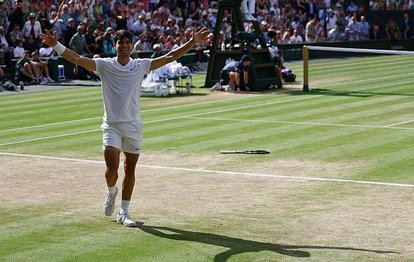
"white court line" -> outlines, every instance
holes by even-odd
[[[319,97],[323,97],[322,93],[321,95],[314,95],[304,96],[293,99],[284,100],[280,100],[263,104],[259,104],[241,107],[232,108],[201,113],[193,114],[185,116],[180,116],[164,119],[149,121],[144,122],[148,124],[161,122],[192,117],[207,115],[211,114],[227,112],[252,108],[277,104],[288,102],[296,101],[314,98]],[[0,147],[3,146],[23,143],[49,139],[69,136],[87,133],[98,131],[100,129],[91,130],[73,133],[59,135],[39,138],[22,141],[12,142],[8,143],[0,144]],[[384,87],[382,86],[375,86],[373,87],[358,89],[351,90],[351,92],[361,90],[370,89]],[[160,108],[162,109],[157,109],[142,111],[145,112],[162,110],[166,108]],[[205,103],[216,102],[214,101],[206,101]],[[414,81],[409,81],[409,83],[414,82]],[[236,99],[241,99],[239,98],[233,98]],[[389,84],[385,86],[390,86]],[[188,105],[183,105],[183,107]],[[180,107],[182,106],[175,106]],[[402,83],[397,83],[400,84]],[[170,109],[172,108],[167,108]]]
[[[17,128],[4,130],[0,130],[0,133],[4,133],[25,130],[34,128],[38,128],[57,125],[63,124],[67,124],[86,121],[102,118],[102,116],[98,116],[100,117],[96,117],[81,119],[65,121],[58,122],[41,125],[30,126],[26,127]],[[153,112],[173,109],[186,107],[196,105],[201,105],[205,104],[218,103],[224,101],[229,101],[247,98],[251,97],[236,97],[238,98],[233,98],[217,100],[181,105],[145,110],[141,111],[141,113]],[[322,88],[332,87],[344,85],[357,83],[368,82],[372,80],[385,79],[392,78],[409,75],[414,74],[414,73],[409,73],[405,74],[400,74],[388,76],[377,78],[372,78],[360,80],[351,81],[338,83],[336,84],[319,87],[319,89]],[[414,81],[409,81],[405,82],[399,83],[383,86],[377,86],[368,88],[356,89],[351,90],[346,92],[359,91],[369,89],[378,88],[402,84],[412,83]],[[321,95],[316,95],[312,97],[317,97]],[[267,96],[265,95],[258,95],[261,96]]]
[[[313,96],[303,96],[298,98],[285,100],[280,100],[267,103],[251,105],[247,106],[239,107],[232,108],[206,112],[193,114],[184,116],[179,116],[166,119],[155,120],[151,121],[146,121],[145,124],[152,123],[162,122],[171,120],[180,119],[191,117],[195,117],[200,116],[213,114],[227,112],[243,110],[252,108],[265,106],[279,104],[283,103],[288,102],[303,100],[322,96],[324,95],[315,95]]]
[[[322,123],[318,122],[308,122],[290,121],[268,120],[249,120],[245,119],[229,118],[209,117],[204,117],[188,116],[182,118],[201,119],[209,120],[226,121],[251,122],[260,123],[272,123],[289,124],[306,125],[325,126],[346,127],[368,128],[383,129],[387,129],[408,130],[414,130],[414,128],[410,128],[387,126],[383,126],[363,125],[341,124]]]
[[[6,143],[0,144],[0,147],[3,146],[13,145],[18,144],[30,142],[32,142],[44,140],[56,138],[66,137],[71,136],[83,134],[90,133],[98,131],[100,131],[100,129],[96,129],[92,130],[89,130],[72,133],[70,133],[58,135],[51,136],[38,138],[25,140],[18,141]]]
[[[229,175],[241,176],[254,177],[259,177],[280,179],[293,180],[301,182],[304,181],[316,181],[325,182],[346,183],[376,185],[386,186],[401,187],[414,188],[414,184],[391,183],[383,182],[370,181],[354,180],[342,179],[328,178],[314,177],[292,176],[274,175],[270,174],[256,173],[239,172],[233,171],[213,170],[198,168],[188,168],[165,166],[144,165],[138,164],[138,167],[153,169],[169,170],[182,171],[204,173],[214,174]],[[66,161],[89,163],[100,164],[105,164],[104,161],[93,160],[79,159],[60,157],[54,157],[37,155],[0,152],[0,155],[7,156],[33,158],[53,160]]]
[[[404,124],[414,122],[414,118],[413,120],[410,120],[396,123],[385,126],[386,127],[395,127],[395,126]]]
[[[30,126],[18,128],[4,130],[0,130],[0,133],[3,133],[12,132],[30,129],[35,128],[40,128],[50,126],[69,124],[73,123],[86,121],[98,119],[102,119],[104,117],[100,116],[98,117],[93,117],[89,118],[72,120],[57,122],[46,124]],[[141,113],[155,112],[158,111],[168,110],[186,107],[197,105],[201,105],[213,103],[217,103],[225,101],[229,101],[241,99],[250,98],[251,97],[240,96],[240,97],[224,99],[208,101],[195,103],[180,105],[167,107],[151,109],[146,110],[142,110]],[[260,96],[266,96],[264,95],[257,95]]]
[[[4,130],[0,130],[0,133],[3,133],[12,132],[30,129],[46,127],[50,126],[54,126],[62,124],[68,124],[86,121],[98,119],[103,117],[101,115],[100,117],[96,117],[80,119],[65,121],[51,123],[39,125],[30,126],[18,128]]]
[[[180,116],[169,118],[150,121],[146,121],[145,124],[148,124],[168,121],[186,118],[184,117],[199,116],[206,115],[216,113],[220,113],[224,112],[244,109],[269,105],[300,100],[307,99],[315,97],[316,96],[303,96],[305,97],[301,97],[293,99],[279,101],[275,101],[270,103],[253,105],[241,107],[228,109],[214,111],[195,114],[184,116]],[[44,140],[49,139],[64,137],[76,135],[89,133],[93,132],[100,131],[100,129],[92,129],[94,130],[89,130],[72,133],[51,136],[45,137],[26,140],[12,142],[0,144],[0,147],[5,146],[24,143],[28,142],[32,142]],[[319,95],[317,96],[321,96],[323,95]]]

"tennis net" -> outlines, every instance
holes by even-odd
[[[303,53],[303,90],[308,91],[312,85],[312,92],[341,93],[365,94],[405,94],[414,95],[414,52],[406,51],[388,50],[349,48],[328,47],[314,46],[304,46]]]

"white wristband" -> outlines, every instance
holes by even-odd
[[[53,47],[53,48],[57,53],[60,57],[63,54],[66,49],[66,47],[59,42],[56,42],[58,43],[54,46]]]

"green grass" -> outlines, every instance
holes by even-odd
[[[151,177],[144,176],[137,184],[133,208],[145,224],[136,229],[126,229],[102,216],[99,209],[104,187],[103,173],[95,167],[87,168],[85,176],[71,177],[73,170],[44,172],[36,163],[36,158],[14,157],[9,154],[61,157],[102,161],[101,134],[102,101],[99,86],[5,96],[0,96],[0,160],[4,163],[0,189],[10,193],[0,195],[0,261],[266,261],[410,261],[413,257],[412,196],[413,188],[316,181],[274,180],[200,172],[196,170],[228,171],[300,177],[302,176],[414,185],[414,88],[412,58],[408,56],[310,61],[310,92],[303,92],[286,85],[289,92],[268,91],[249,95],[210,94],[208,89],[195,88],[192,95],[178,95],[165,98],[141,98],[141,109],[144,126],[143,163],[149,165],[144,155],[160,157],[161,161],[155,165],[190,169],[165,169],[137,168],[139,173],[152,173]],[[256,156],[241,155],[219,156],[219,150],[241,150],[264,149],[271,151],[270,155]],[[31,161],[33,165],[33,174],[20,173],[19,169]],[[203,86],[204,74],[194,74],[193,86]],[[301,65],[289,64],[291,68],[302,78]],[[73,200],[71,195],[84,195],[83,201]],[[21,165],[6,165],[15,158]],[[12,198],[7,197],[16,190],[23,191]]]

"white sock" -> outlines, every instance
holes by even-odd
[[[115,196],[116,190],[116,186],[112,186],[114,187],[108,187],[108,190],[109,194],[113,196],[114,194]]]
[[[123,212],[128,213],[128,210],[130,202],[129,200],[122,200],[121,203],[121,211],[125,211]]]

